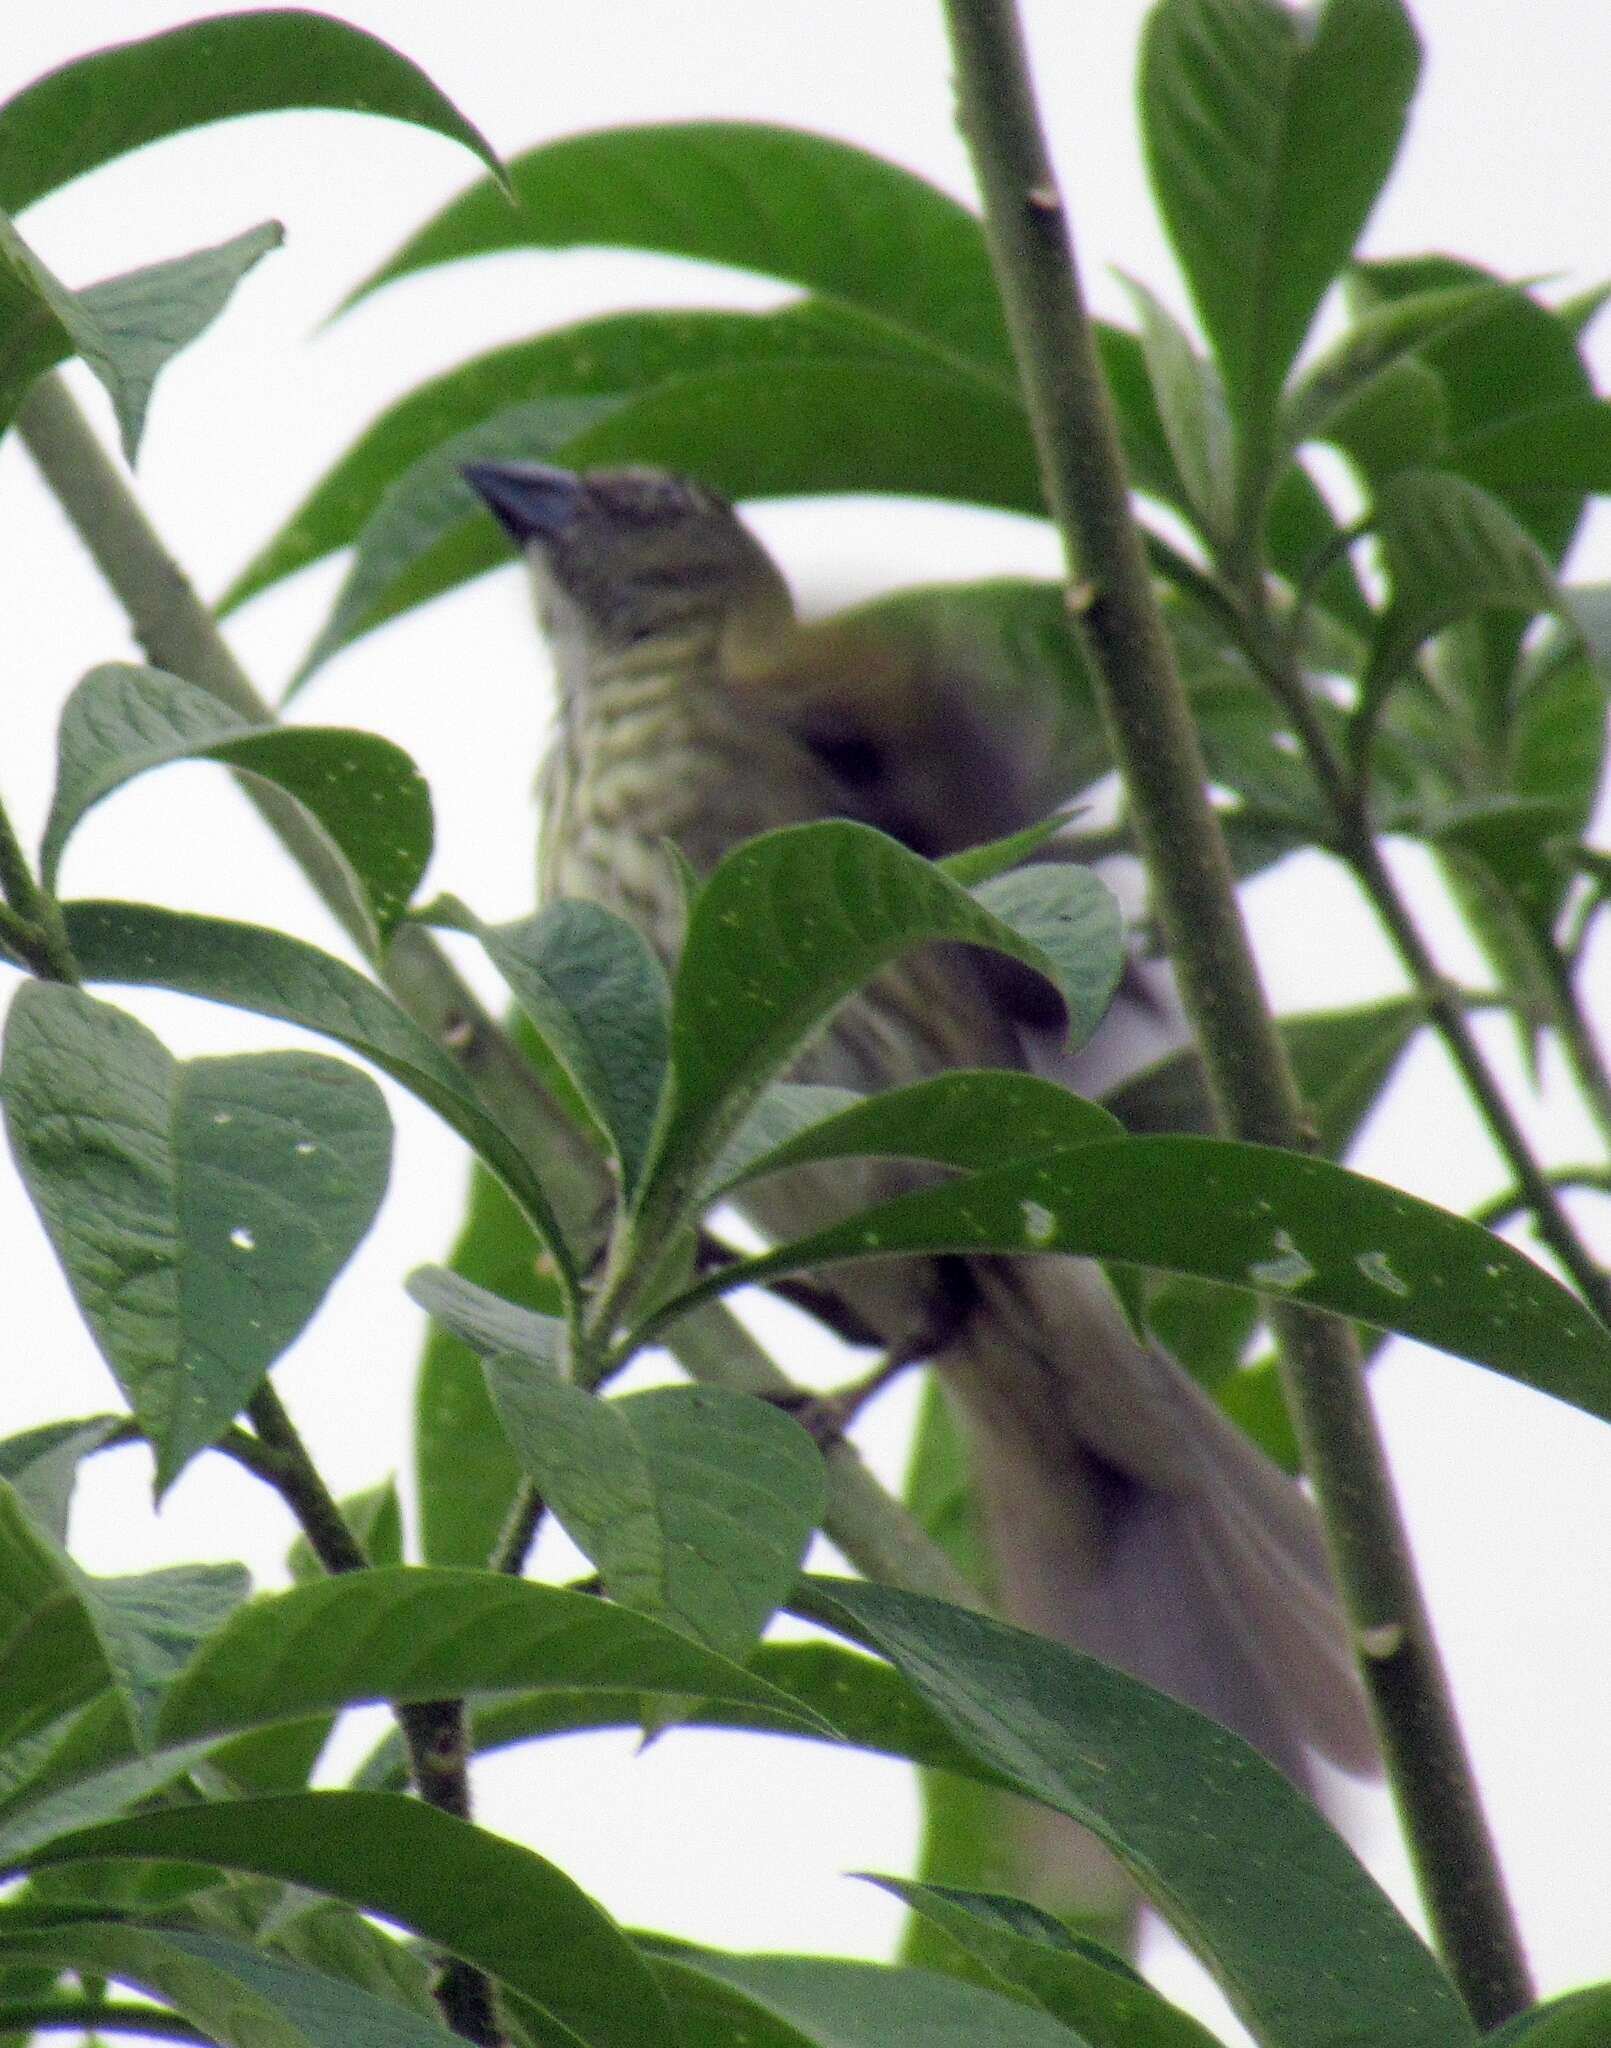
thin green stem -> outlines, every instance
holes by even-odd
[[[983,194],[986,228],[1051,508],[1069,552],[1071,611],[1083,630],[1167,941],[1222,1125],[1244,1139],[1301,1147],[1304,1112],[1257,976],[1222,835],[1206,794],[1206,770],[1146,564],[1056,183],[1038,121],[1016,11],[1006,0],[945,0],[962,118]],[[1489,2026],[1530,2002],[1528,1976],[1417,1580],[1351,1336],[1345,1326],[1287,1306],[1273,1313],[1286,1390],[1319,1504],[1404,1823],[1440,1946],[1479,2020]]]
[[[1473,1220],[1495,1230],[1530,1213],[1531,1205],[1525,1193],[1520,1188],[1512,1187],[1472,1211]],[[1557,1189],[1568,1191],[1575,1190],[1611,1195],[1611,1169],[1588,1164],[1549,1169],[1549,1179]]]
[[[55,899],[37,883],[4,805],[0,803],[0,894],[9,910],[0,926],[0,941],[39,978],[75,984],[81,979]]]
[[[1611,1069],[1586,1015],[1565,949],[1551,945],[1547,961],[1552,998],[1553,1022],[1575,1082],[1607,1146],[1611,1148]]]

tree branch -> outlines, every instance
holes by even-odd
[[[962,118],[983,195],[986,232],[1014,346],[1049,506],[1063,534],[1071,581],[1069,607],[1085,638],[1162,924],[1223,1128],[1244,1139],[1301,1149],[1305,1115],[1257,976],[1222,835],[1206,796],[1206,771],[1148,572],[1055,179],[1038,122],[1016,11],[1008,0],[945,0]],[[1350,1333],[1346,1326],[1285,1305],[1272,1311],[1286,1390],[1317,1497],[1405,1826],[1439,1942],[1475,2014],[1489,2026],[1530,2002],[1525,1965],[1414,1570]]]

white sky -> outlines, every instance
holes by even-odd
[[[471,159],[435,138],[391,124],[312,114],[266,118],[181,138],[102,172],[33,210],[25,228],[61,276],[79,284],[282,218],[289,241],[248,280],[223,321],[160,382],[137,481],[145,504],[204,592],[217,590],[376,409],[432,372],[495,343],[607,309],[649,303],[768,304],[768,285],[609,252],[507,257],[396,287],[323,335],[313,329],[349,284],[475,173]],[[1611,1975],[1600,1883],[1611,1809],[1603,1704],[1611,1684],[1607,1442],[1597,1425],[1472,1369],[1399,1346],[1376,1376],[1376,1394],[1472,1745],[1539,1979],[1548,1990]],[[962,194],[969,187],[932,0],[599,0],[569,9],[370,0],[342,11],[412,55],[507,154],[575,128],[697,115],[811,125],[887,154]],[[638,1759],[626,1738],[584,1738],[494,1759],[478,1773],[482,1818],[550,1854],[624,1919],[737,1946],[885,1954],[898,1916],[892,1901],[839,1873],[906,1867],[915,1817],[905,1773],[881,1761],[773,1742],[677,1734]],[[1409,140],[1368,242],[1377,254],[1448,250],[1508,272],[1594,285],[1611,273],[1605,92],[1611,11],[1563,0],[1416,0],[1428,60]],[[437,796],[438,854],[428,882],[503,917],[530,905],[531,781],[545,701],[518,578],[485,580],[339,658],[302,703],[301,716],[383,730],[416,755]],[[419,1321],[398,1280],[450,1240],[463,1172],[456,1143],[394,1092],[399,1162],[382,1220],[309,1334],[278,1370],[276,1381],[338,1490],[353,1490],[402,1465]],[[1127,317],[1108,266],[1134,272],[1182,303],[1141,176],[1130,89],[1139,0],[1031,0],[1027,16],[1090,288],[1103,310]],[[126,652],[120,620],[15,444],[0,447],[1,601],[10,632],[0,743],[0,790],[27,838],[43,821],[59,700],[88,665]],[[115,798],[78,833],[65,865],[69,893],[131,896],[286,925],[327,946],[335,936],[220,772],[169,769]],[[834,603],[903,581],[1055,567],[1049,535],[1029,520],[855,501],[761,508],[755,520],[811,603]],[[74,1537],[91,1570],[125,1572],[184,1557],[242,1557],[271,1584],[290,1532],[279,1509],[223,1460],[200,1459],[153,1518],[142,1452],[99,1460],[83,1486]],[[22,1196],[0,1175],[0,1271],[17,1348],[0,1381],[0,1433],[111,1404],[112,1391]],[[1317,1007],[1389,990],[1394,974],[1368,920],[1326,870],[1312,863],[1260,890],[1254,910],[1271,988],[1282,1008]],[[1456,1206],[1490,1193],[1501,1179],[1436,1056],[1419,1055],[1359,1163]],[[159,0],[77,0],[8,11],[0,96],[74,54],[191,18]],[[250,608],[231,630],[260,687],[276,690],[321,619],[339,574],[329,564]],[[285,1031],[173,998],[127,998],[182,1053],[284,1044]],[[1379,1803],[1364,1802],[1355,1835],[1382,1880],[1408,1905],[1408,1875]],[[911,1392],[897,1388],[869,1419],[864,1445],[892,1482],[899,1474]],[[1557,1092],[1538,1112],[1552,1157],[1587,1156],[1591,1141]],[[1216,2011],[1184,1965],[1163,1957],[1167,1984]]]

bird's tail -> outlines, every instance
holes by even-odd
[[[1313,1510],[1298,1486],[1270,1462],[1171,1358],[1138,1340],[1098,1267],[1069,1257],[976,1261],[977,1307],[936,1363],[964,1422],[1001,1611],[1011,1620],[1114,1664],[1233,1728],[1306,1787],[1313,1751],[1354,1773],[1376,1769],[1376,1746]]]

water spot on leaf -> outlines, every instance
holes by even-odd
[[[1357,1254],[1354,1262],[1365,1279],[1400,1298],[1408,1298],[1412,1292],[1412,1287],[1393,1271],[1386,1253],[1378,1249]]]
[[[1256,1285],[1287,1290],[1299,1288],[1315,1277],[1316,1269],[1296,1245],[1290,1234],[1282,1228],[1274,1233],[1275,1257],[1251,1263],[1247,1270],[1249,1280]]]
[[[1049,1244],[1055,1235],[1056,1221],[1054,1214],[1042,1204],[1026,1199],[1020,1204],[1026,1239],[1033,1244],[1043,1246]]]

